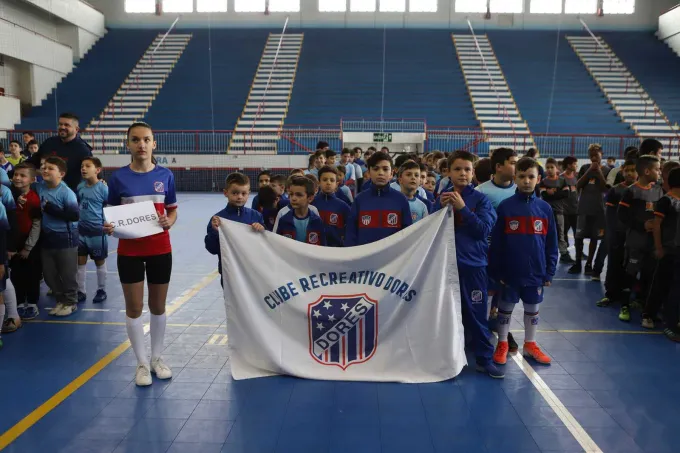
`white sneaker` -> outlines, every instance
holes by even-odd
[[[170,368],[163,362],[162,358],[158,357],[160,358],[152,359],[151,364],[151,371],[155,374],[157,378],[163,380],[172,378],[172,372]]]
[[[61,310],[63,309],[63,304],[61,303],[57,303],[53,308],[48,311],[49,315],[54,316]]]
[[[75,305],[58,304],[57,308],[56,306],[56,311],[54,315],[60,317],[70,316],[72,314],[77,310],[77,306]]]
[[[139,364],[136,370],[135,381],[137,386],[148,386],[152,385],[152,379],[148,365],[143,364]]]

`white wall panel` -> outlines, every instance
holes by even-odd
[[[66,74],[57,72],[37,65],[31,65],[29,69],[30,77],[31,100],[31,104],[35,106],[40,104],[57,84]]]
[[[0,129],[14,129],[14,126],[20,122],[20,102],[18,98],[6,96],[0,96]]]
[[[49,39],[43,36],[4,20],[0,19],[0,54],[5,55],[47,68],[65,74],[70,72],[73,66],[73,52],[71,48],[58,42]]]
[[[34,5],[65,21],[73,24],[88,31],[93,34],[102,37],[105,33],[105,19],[102,13],[88,4],[77,0],[23,0]],[[122,0],[107,0],[113,3],[118,2],[122,4]]]

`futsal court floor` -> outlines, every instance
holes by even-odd
[[[0,352],[0,450],[10,453],[181,453],[284,453],[450,453],[532,453],[536,452],[677,453],[680,449],[680,386],[680,348],[655,332],[641,330],[638,311],[629,325],[617,320],[618,307],[597,308],[594,303],[603,293],[602,285],[567,273],[563,264],[542,305],[539,343],[555,360],[549,367],[528,364],[519,356],[508,361],[505,380],[495,380],[467,368],[456,378],[445,382],[419,385],[409,384],[314,381],[282,376],[233,382],[228,359],[225,313],[215,259],[204,250],[203,239],[208,219],[225,205],[222,194],[179,194],[179,220],[172,231],[173,273],[169,296],[165,359],[174,371],[172,381],[155,381],[151,387],[137,388],[133,382],[136,360],[126,343],[124,304],[117,276],[115,252],[108,258],[108,301],[98,306],[92,304],[93,289],[77,313],[63,321],[48,317],[46,308],[55,303],[45,295],[41,300],[41,317],[13,334],[3,336],[5,347]],[[521,343],[522,311],[517,309],[512,327]],[[88,288],[96,286],[96,275],[90,262]],[[115,238],[109,248],[116,250]]]

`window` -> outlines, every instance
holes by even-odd
[[[437,0],[409,0],[409,12],[437,12]]]
[[[459,13],[483,13],[487,12],[487,0],[455,0],[455,11]]]
[[[531,0],[530,9],[530,13],[555,14],[562,14],[562,0]]]
[[[300,0],[269,0],[269,12],[300,12]]]
[[[172,13],[188,13],[193,12],[193,0],[163,0],[163,12]]]
[[[126,0],[124,5],[126,13],[155,13],[155,0]]]
[[[597,0],[566,0],[565,7],[565,14],[595,14],[597,11]]]
[[[265,0],[234,0],[234,10],[237,12],[259,12],[261,13],[265,11]]]
[[[197,0],[197,12],[227,12],[227,0]]]
[[[405,12],[406,8],[406,0],[380,0],[380,12]]]
[[[376,0],[350,0],[350,11],[355,12],[375,12],[376,8]]]
[[[605,14],[633,14],[635,11],[635,0],[604,0],[603,5],[603,10]]]
[[[522,13],[524,0],[490,0],[490,8],[491,12],[496,13]]]
[[[346,0],[319,0],[319,12],[346,12],[347,8],[347,4]]]

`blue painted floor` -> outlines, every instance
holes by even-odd
[[[502,382],[466,369],[458,378],[443,383],[416,385],[308,381],[283,376],[236,382],[231,380],[225,336],[225,312],[217,278],[169,317],[164,357],[175,373],[171,382],[156,381],[152,387],[139,389],[132,383],[136,360],[129,349],[26,431],[4,451],[26,453],[121,453],[126,452],[163,453],[262,453],[332,453],[567,452],[584,450],[520,368],[510,359]],[[680,366],[680,348],[659,335],[640,332],[638,312],[630,325],[617,321],[617,308],[598,308],[593,304],[603,293],[602,285],[566,274],[564,265],[541,308],[540,344],[554,359],[552,366],[534,369],[603,453],[677,453],[680,449],[677,434],[680,430],[680,387],[676,384]],[[109,300],[101,306],[94,306],[89,299],[67,324],[29,323],[16,333],[4,336],[5,347],[0,353],[0,402],[0,433],[5,432],[125,340],[124,306],[113,254],[109,261]],[[204,229],[211,215],[223,207],[224,197],[216,195],[181,194],[179,220],[172,233],[175,267],[168,301],[176,299],[215,269],[217,263],[203,248]],[[54,302],[43,296],[40,321],[48,320],[45,308]],[[521,339],[521,309],[512,324]],[[90,271],[87,284],[94,289],[97,275]],[[581,330],[624,331],[629,333],[585,333]]]

